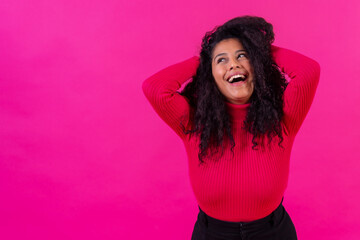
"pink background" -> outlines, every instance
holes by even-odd
[[[300,239],[359,239],[360,190],[359,168],[360,150],[359,64],[360,48],[360,2],[356,0],[348,1],[311,0],[293,1],[282,0],[272,1],[211,1],[114,1],[0,0],[0,239],[190,239],[198,210],[189,182],[185,151],[181,141],[159,118],[146,100],[140,88],[143,80],[160,69],[198,53],[201,39],[205,32],[233,17],[246,14],[263,16],[274,25],[277,45],[298,51],[315,59],[321,64],[322,72],[315,100],[295,142],[292,154],[289,184],[284,199],[284,205],[294,222]]]

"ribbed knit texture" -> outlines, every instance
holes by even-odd
[[[262,218],[271,213],[280,203],[288,183],[290,155],[294,139],[311,105],[319,80],[320,68],[318,63],[311,59],[293,51],[278,47],[272,46],[273,57],[275,61],[291,80],[286,89],[284,96],[284,116],[282,121],[284,141],[281,145],[285,148],[278,147],[278,138],[274,138],[270,145],[266,144],[258,150],[252,150],[252,135],[241,128],[250,104],[238,105],[227,103],[232,122],[232,130],[235,142],[234,154],[229,147],[224,149],[224,153],[221,157],[215,156],[213,161],[207,160],[206,164],[200,165],[198,157],[199,147],[199,138],[184,134],[181,124],[187,125],[189,118],[190,107],[186,98],[180,95],[177,91],[183,83],[194,76],[199,63],[199,57],[194,57],[164,69],[147,79],[143,84],[143,91],[157,113],[183,140],[188,156],[190,181],[196,198],[201,209],[210,216],[217,219],[227,221],[250,221]]]

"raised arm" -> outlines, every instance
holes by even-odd
[[[300,128],[309,110],[313,100],[319,80],[320,72],[320,65],[315,61],[299,53],[286,49],[274,46],[272,46],[272,53],[275,61],[282,71],[288,75],[291,79],[284,93],[284,123],[286,128],[290,134],[296,134]]]
[[[181,124],[187,125],[189,120],[190,107],[186,98],[177,92],[181,85],[194,76],[199,63],[199,57],[193,57],[182,62],[175,64],[164,69],[155,74],[144,81],[142,87],[146,97],[159,116],[182,138],[185,135],[181,126]]]

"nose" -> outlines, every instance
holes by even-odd
[[[229,70],[232,70],[236,68],[240,68],[240,64],[238,60],[237,62],[237,59],[231,59],[229,63]]]

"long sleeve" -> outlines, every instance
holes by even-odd
[[[168,67],[158,72],[144,81],[142,87],[145,95],[154,109],[161,118],[182,138],[184,134],[182,126],[187,126],[189,119],[190,107],[186,98],[178,93],[177,90],[181,88],[181,85],[194,76],[199,63],[199,58],[195,56],[184,61]]]
[[[319,80],[320,74],[320,65],[315,61],[299,53],[286,49],[274,46],[272,46],[272,53],[275,61],[282,71],[286,73],[291,79],[284,93],[284,123],[286,128],[290,134],[296,134],[300,128],[309,110],[313,100]]]

